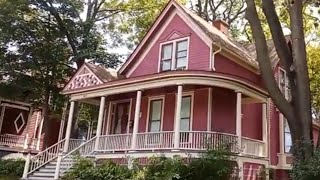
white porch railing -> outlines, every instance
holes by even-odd
[[[64,145],[65,139],[63,139],[50,147],[39,153],[30,159],[29,171],[28,174],[29,174],[41,167],[53,159],[57,157],[60,151],[62,151]]]
[[[262,141],[245,137],[242,137],[242,144],[243,154],[245,154],[254,156],[265,157],[265,143]]]
[[[69,144],[69,150],[67,151],[72,151],[73,150],[81,145],[86,142],[86,140],[80,139],[70,139]]]
[[[132,136],[131,134],[116,134],[114,135],[104,135],[99,137],[99,141],[98,150],[101,151],[125,151],[130,150],[130,148]]]
[[[0,137],[0,145],[11,147],[16,147],[23,148],[25,145],[25,141],[26,137],[24,136],[19,135],[5,134],[1,134]]]
[[[192,150],[205,150],[209,148],[217,148],[223,146],[227,146],[231,152],[237,153],[238,152],[237,136],[232,134],[214,132],[198,131],[191,131],[189,132],[180,132],[180,140],[179,149]],[[132,150],[153,150],[174,149],[174,133],[172,130],[167,132],[157,132],[137,133],[137,142],[136,149]],[[126,151],[130,150],[132,134],[119,134],[117,135],[105,135],[100,137],[99,142],[99,151]]]
[[[198,131],[194,131],[186,132],[188,131],[184,132],[180,132],[180,149],[201,150],[212,149],[216,149],[219,147],[225,146],[227,148],[232,152],[237,153],[238,151],[237,136],[232,134],[223,133],[215,132]]]
[[[138,133],[137,136],[137,149],[142,150],[164,149],[173,149],[174,147],[174,132],[149,132],[147,133]]]
[[[66,172],[66,171],[72,167],[75,161],[74,158],[78,156],[85,157],[86,157],[93,153],[95,149],[93,148],[95,148],[96,136],[95,137],[86,142],[81,144],[81,145],[74,149],[69,152],[69,153],[62,157],[61,161],[61,165],[63,162],[63,168],[60,169],[60,174],[62,174]]]

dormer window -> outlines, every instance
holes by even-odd
[[[188,39],[184,38],[184,39],[177,40],[168,42],[161,45],[161,54],[160,71],[179,70],[185,69],[187,68],[188,60]]]

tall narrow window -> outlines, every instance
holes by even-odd
[[[185,96],[182,98],[181,111],[181,116],[180,131],[189,131],[190,129],[190,124],[191,108],[191,96]]]
[[[166,71],[171,70],[172,66],[172,64],[173,44],[171,43],[169,44],[167,44],[162,46],[161,59],[161,69],[162,71]]]
[[[285,96],[287,100],[291,100],[291,92],[290,88],[289,81],[286,71],[280,68],[279,73],[279,87],[281,91]]]
[[[185,40],[183,41],[177,42],[176,55],[176,68],[185,68],[187,64],[187,40]]]
[[[162,99],[158,99],[160,100],[152,100],[150,105],[150,109],[149,126],[149,132],[159,132],[161,129],[162,110]]]
[[[284,147],[285,153],[290,153],[291,151],[292,146],[292,142],[290,130],[288,123],[286,118],[284,116]]]
[[[182,131],[182,133],[180,133],[180,142],[189,142],[189,135],[190,127],[191,109],[191,96],[184,96],[182,99],[181,105],[180,126],[180,131]]]

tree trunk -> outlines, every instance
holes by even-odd
[[[49,144],[50,140],[49,133],[50,129],[50,125],[49,112],[49,105],[50,91],[48,90],[46,90],[44,98],[43,108],[42,111],[43,127],[43,131],[42,131],[44,135],[43,143],[43,147],[47,147],[51,145]]]
[[[256,48],[257,57],[261,74],[268,92],[270,96],[280,111],[287,119],[291,131],[292,139],[294,143],[294,155],[300,160],[307,160],[311,157],[313,152],[311,143],[312,137],[312,126],[311,107],[309,83],[306,56],[306,51],[303,31],[302,10],[302,1],[292,1],[290,7],[290,11],[292,39],[292,53],[289,51],[290,49],[285,41],[280,22],[275,10],[275,7],[272,1],[263,1],[263,11],[267,19],[271,32],[277,53],[281,61],[289,75],[290,86],[292,91],[291,101],[289,102],[280,90],[274,76],[270,61],[266,39],[257,11],[255,1],[253,0],[246,0],[247,6],[246,17],[248,20],[252,30]]]

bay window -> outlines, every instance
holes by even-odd
[[[161,47],[161,56],[160,71],[166,71],[179,69],[183,69],[187,68],[188,60],[188,39],[183,39],[185,40],[176,40],[169,43],[163,44]]]

